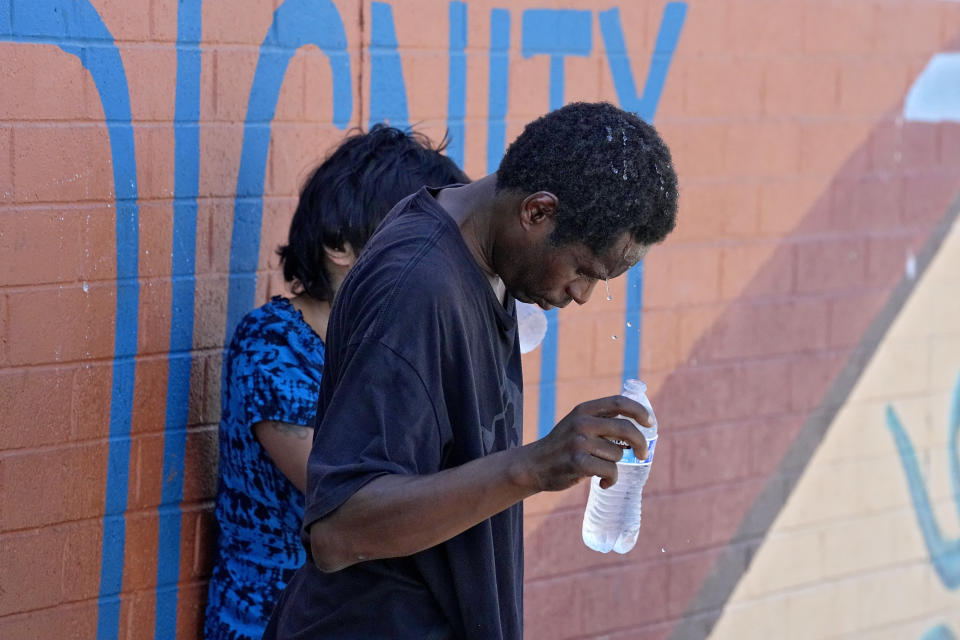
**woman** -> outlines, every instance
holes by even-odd
[[[345,275],[378,224],[397,201],[423,186],[469,182],[461,170],[424,136],[376,124],[369,132],[350,136],[315,171],[303,189],[290,228],[288,244],[278,250],[285,280],[292,284],[293,299],[277,297],[246,315],[238,326],[225,356],[219,443],[219,477],[216,511],[219,528],[215,562],[209,587],[205,631],[207,639],[260,638],[274,604],[290,576],[306,560],[299,533],[303,513],[307,463],[313,436],[312,426],[324,361],[324,340],[331,303]]]

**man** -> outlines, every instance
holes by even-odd
[[[497,172],[469,185],[436,190],[423,189],[395,206],[339,289],[328,327],[327,367],[321,386],[316,433],[309,461],[304,528],[312,558],[297,572],[278,604],[264,638],[522,638],[522,500],[542,490],[562,490],[596,474],[604,487],[613,484],[622,450],[610,440],[621,440],[645,454],[645,438],[622,415],[650,424],[644,408],[625,397],[613,396],[580,404],[541,440],[521,447],[521,374],[514,300],[535,303],[546,309],[587,302],[598,280],[619,277],[674,228],[678,188],[668,149],[650,125],[610,104],[576,103],[531,122],[506,153]]]

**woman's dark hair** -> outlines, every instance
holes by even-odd
[[[581,241],[597,254],[603,253],[627,230],[636,242],[647,245],[662,241],[675,226],[677,205],[677,180],[668,148],[653,127],[634,114],[622,110],[608,103],[579,103],[567,105],[528,124],[504,155],[497,173],[497,190],[511,189],[526,194],[547,190],[558,197],[555,225],[551,240],[558,245]]]
[[[317,300],[331,300],[334,294],[324,260],[324,246],[342,250],[346,241],[358,255],[381,221],[397,202],[425,185],[438,186],[471,181],[452,160],[441,154],[446,141],[435,147],[425,135],[378,124],[367,133],[359,132],[345,139],[308,179],[302,191],[292,220],[287,243],[278,249],[285,280],[292,283],[295,293],[304,292]]]

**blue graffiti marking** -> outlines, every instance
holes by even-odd
[[[635,112],[649,123],[653,121],[672,58],[675,51],[686,15],[687,7],[684,2],[670,2],[664,9],[642,96],[637,95],[632,69],[623,34],[618,8],[598,13],[607,58],[621,108]],[[624,356],[622,377],[624,381],[639,376],[642,320],[643,261],[627,271],[627,295],[624,325]]]
[[[352,112],[352,85],[346,35],[339,11],[331,0],[287,0],[275,11],[273,23],[260,48],[260,53],[249,97],[237,184],[231,245],[226,337],[228,343],[239,320],[253,307],[259,254],[264,182],[272,122],[282,83],[290,60],[299,47],[314,44],[325,53],[331,66],[333,78],[333,123],[340,129],[347,128]]]
[[[592,49],[592,17],[589,11],[543,9],[530,9],[523,12],[522,27],[522,55],[526,58],[542,54],[550,55],[550,76],[549,101],[551,111],[564,105],[564,65],[566,56],[589,56]]]
[[[589,56],[592,49],[592,17],[590,11],[531,9],[523,12],[522,29],[522,54],[525,58],[546,53],[550,58],[549,109],[554,110],[564,105],[564,62],[567,55]],[[554,425],[556,387],[558,324],[557,309],[546,311],[547,330],[541,346],[541,367],[538,406],[538,433],[541,438],[551,431]]]
[[[944,625],[939,625],[924,633],[920,640],[956,640],[956,637],[949,628]]]
[[[409,126],[405,87],[395,31],[392,8],[389,4],[381,2],[371,2],[371,42],[369,47],[371,68],[370,89],[370,127],[379,122],[388,121],[392,126],[403,129]]]
[[[116,203],[116,311],[106,486],[97,627],[97,638],[116,637],[118,632],[125,542],[125,514],[127,502],[132,411],[138,324],[139,285],[138,278],[139,222],[137,178],[129,92],[124,66],[112,35],[93,6],[86,0],[5,0],[0,3],[0,30],[5,38],[20,42],[49,43],[78,58],[91,75],[99,95],[110,140]]]
[[[894,439],[903,466],[915,512],[922,535],[933,565],[943,585],[953,591],[960,586],[960,539],[949,541],[944,538],[934,517],[928,495],[911,441],[905,431],[895,410],[889,405],[886,411],[887,425]],[[954,390],[948,426],[948,450],[950,454],[951,482],[956,506],[960,511],[960,463],[957,446],[960,427],[960,377],[959,375]]]
[[[488,127],[487,150],[487,173],[496,172],[505,149],[506,126],[505,122],[508,104],[510,28],[510,12],[505,9],[493,9],[491,12],[489,60]]]
[[[195,257],[199,168],[199,137],[201,54],[200,48],[202,15],[201,0],[181,0],[178,6],[177,67],[174,122],[175,162],[172,247],[172,288],[171,319],[161,503],[158,509],[158,539],[155,632],[156,638],[173,638],[176,634],[176,624],[180,559],[181,511],[192,359],[195,282]]]
[[[449,4],[449,61],[447,127],[449,138],[446,154],[461,168],[464,162],[466,91],[466,60],[465,51],[467,44],[467,8],[465,2],[454,1]]]

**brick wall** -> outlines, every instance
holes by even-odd
[[[960,4],[933,0],[785,0],[568,2],[255,0],[238,6],[225,0],[0,0],[0,493],[0,637],[198,637],[209,562],[222,344],[239,316],[284,289],[274,250],[286,232],[300,182],[349,128],[385,118],[452,141],[448,152],[475,178],[485,174],[525,122],[566,101],[606,99],[653,120],[672,148],[682,187],[679,229],[637,269],[585,306],[558,314],[544,347],[525,357],[525,437],[531,441],[580,401],[619,390],[622,377],[638,373],[649,382],[664,432],[644,502],[644,527],[636,550],[624,557],[593,554],[578,537],[586,487],[533,497],[527,504],[527,636],[644,638],[783,637],[788,611],[825,621],[797,638],[852,632],[906,634],[960,622],[943,613],[960,607],[953,583],[933,577],[958,561],[925,548],[923,518],[888,430],[851,430],[839,416],[863,404],[854,387],[869,371],[883,383],[898,367],[866,368],[911,349],[890,332],[945,244],[960,180],[960,124],[905,119],[904,98],[931,58],[960,43]],[[895,488],[902,501],[863,512],[830,497],[836,479],[816,485],[818,445],[831,434],[843,434],[828,455],[868,463],[880,454],[861,443],[884,439],[887,474],[878,480],[847,471],[843,481],[865,497],[868,483]],[[911,399],[935,416],[960,365],[955,329],[916,321],[912,339],[932,346],[915,388],[891,390],[890,403]],[[936,605],[886,616],[837,595],[859,575],[858,589],[887,588],[872,579],[906,563]],[[826,571],[880,517],[909,551],[866,553],[858,566]],[[931,487],[946,486],[949,449],[943,424],[935,436],[917,439],[932,462],[922,468]],[[790,505],[806,495],[832,506],[813,520],[828,523],[805,547]],[[956,537],[950,492],[936,489],[932,508],[946,542]],[[927,308],[942,315],[956,271],[949,264]],[[815,547],[821,571],[806,574],[808,549]],[[904,270],[911,256],[919,275]]]

